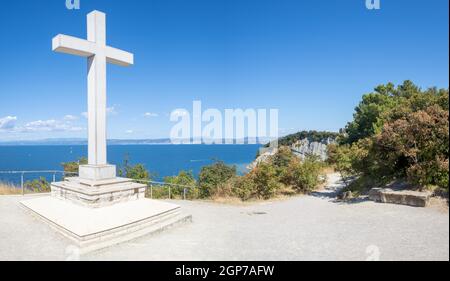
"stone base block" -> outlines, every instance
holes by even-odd
[[[80,253],[84,253],[96,250],[143,236],[160,231],[180,223],[189,222],[192,220],[191,216],[182,214],[179,206],[174,204],[147,199],[142,199],[123,203],[103,208],[88,208],[74,204],[69,201],[63,200],[50,196],[45,196],[22,202],[20,203],[27,209],[68,238],[80,249]]]
[[[93,181],[97,181],[108,180],[116,178],[116,166],[112,165],[104,165],[100,166],[90,165],[80,165],[79,168],[79,177],[83,179]]]
[[[369,191],[369,199],[376,202],[389,203],[419,207],[424,207],[428,206],[431,195],[431,193],[427,192],[422,192],[407,190],[402,190],[398,191],[387,188],[374,188]]]
[[[113,205],[119,203],[137,200],[145,198],[146,185],[135,183],[130,179],[121,178],[99,181],[91,181],[79,178],[68,178],[64,181],[51,184],[52,197],[70,201],[75,204],[91,208],[98,208]]]

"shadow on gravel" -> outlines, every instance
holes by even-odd
[[[350,205],[355,204],[362,203],[366,202],[371,201],[368,197],[369,196],[363,196],[359,197],[346,200],[341,200],[337,199],[333,202],[336,203]]]
[[[330,202],[343,205],[345,204],[349,205],[352,204],[356,204],[365,202],[370,201],[368,197],[367,196],[363,196],[355,198],[344,200],[338,198],[339,191],[329,191],[325,190],[323,191],[318,191],[310,193],[311,196],[327,200]]]
[[[365,202],[370,201],[368,197],[366,196],[362,196],[355,198],[351,198],[343,200],[338,198],[341,192],[344,187],[344,183],[341,181],[339,181],[329,186],[324,188],[323,190],[317,191],[310,193],[311,196],[327,200],[330,202],[338,204],[356,204]]]
[[[310,193],[311,196],[317,197],[323,199],[337,199],[338,191],[336,191],[325,189],[326,190],[319,191],[315,191]]]

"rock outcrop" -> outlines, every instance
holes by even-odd
[[[247,167],[248,170],[253,170],[259,163],[263,162],[267,162],[270,157],[274,155],[278,152],[278,150],[277,148],[273,148],[271,149],[267,149],[264,151],[260,152],[260,155],[250,164]]]
[[[313,155],[319,157],[320,160],[325,161],[327,160],[327,148],[329,144],[335,143],[335,140],[331,138],[328,138],[321,141],[311,141],[307,138],[298,141],[291,146],[291,149],[293,152],[295,154],[302,159],[303,159],[309,155]]]
[[[328,138],[321,141],[311,141],[306,138],[296,142],[290,146],[292,152],[298,157],[303,160],[308,156],[311,155],[317,156],[321,161],[327,161],[327,149],[328,145],[335,143],[335,140],[331,138]],[[256,167],[259,163],[268,161],[269,158],[274,155],[278,152],[278,148],[267,148],[260,153],[260,154],[247,168],[251,170]]]

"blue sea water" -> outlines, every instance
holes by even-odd
[[[167,176],[176,175],[182,170],[190,170],[197,176],[202,166],[208,165],[214,162],[215,159],[221,160],[230,165],[236,165],[240,173],[245,173],[245,167],[254,160],[260,145],[112,145],[108,147],[108,160],[110,164],[114,164],[120,167],[123,163],[124,158],[128,156],[130,163],[134,164],[141,163],[152,173],[156,174],[156,180],[160,180]],[[75,161],[80,158],[87,155],[87,146],[73,146],[65,145],[55,146],[0,146],[0,171],[29,171],[52,170],[62,170],[61,163],[66,162]],[[0,174],[0,180],[16,183],[20,181],[20,175],[10,175]],[[40,175],[27,175],[28,179],[38,178]],[[42,175],[48,178],[53,175]]]

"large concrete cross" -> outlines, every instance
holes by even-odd
[[[53,51],[85,57],[87,58],[88,66],[88,152],[88,161],[90,166],[103,166],[107,165],[106,123],[107,106],[106,99],[106,64],[111,63],[123,66],[129,66],[133,64],[134,59],[133,54],[106,45],[106,15],[98,11],[93,11],[87,15],[87,40],[60,34],[54,37],[52,41],[52,45]]]

